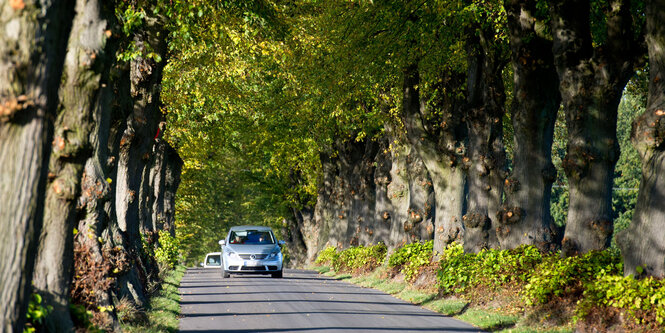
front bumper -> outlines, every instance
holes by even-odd
[[[224,255],[223,266],[225,272],[239,274],[265,274],[274,273],[282,271],[282,255],[281,253],[276,256],[277,257],[261,259],[251,259],[249,255],[242,254],[236,255]]]

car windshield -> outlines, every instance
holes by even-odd
[[[253,245],[260,244],[275,244],[275,241],[272,235],[269,231],[249,230],[240,230],[236,231],[231,231],[229,238],[229,244],[249,244]]]
[[[207,266],[220,266],[221,264],[220,255],[218,254],[214,254],[212,255],[208,255],[206,259],[206,262]]]

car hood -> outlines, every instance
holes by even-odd
[[[268,254],[280,247],[276,244],[259,244],[255,245],[237,244],[230,244],[225,246],[226,248],[240,254],[264,254],[262,253]]]

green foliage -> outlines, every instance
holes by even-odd
[[[146,15],[145,11],[141,8],[136,8],[129,6],[117,6],[116,9],[116,16],[119,20],[122,25],[122,30],[124,34],[128,37],[132,35],[137,28],[143,25]],[[123,11],[123,7],[125,7]]]
[[[30,298],[30,300],[26,317],[27,320],[23,332],[28,333],[36,332],[41,326],[44,320],[53,309],[52,306],[44,306],[42,303],[42,296],[36,293],[33,293]]]
[[[146,259],[150,260],[151,258],[155,258],[155,250],[149,239],[149,238],[150,237],[143,233],[140,234],[141,240],[141,254],[144,259]]]
[[[122,331],[131,333],[136,332],[156,333],[161,332],[177,332],[178,330],[181,297],[178,291],[178,287],[186,270],[184,266],[178,265],[172,270],[167,271],[164,277],[159,293],[150,298],[145,315],[142,320],[122,322]],[[127,309],[129,311],[139,311],[135,308]]]
[[[341,251],[333,256],[331,263],[333,268],[337,272],[363,272],[370,271],[383,264],[387,252],[387,248],[384,243],[379,243],[372,246],[361,246],[351,247]]]
[[[470,268],[474,263],[476,254],[465,254],[462,245],[457,243],[452,243],[446,247],[440,260],[440,267],[437,273],[438,288],[445,294],[456,292],[463,292],[472,282],[472,273]]]
[[[86,309],[84,305],[78,304],[69,304],[70,312],[72,316],[72,319],[76,327],[84,328],[86,332],[94,332],[92,333],[103,332],[92,323],[93,315],[92,311]]]
[[[479,283],[492,286],[499,286],[508,283],[516,282],[521,283],[526,281],[532,273],[534,268],[542,261],[543,257],[539,250],[532,246],[521,246],[512,250],[484,250],[477,254],[477,263],[474,268],[474,273],[479,281]]]
[[[180,253],[180,244],[177,238],[171,236],[169,232],[165,230],[159,230],[159,246],[155,250],[155,256],[158,262],[159,263],[166,266],[170,268],[174,268],[177,264],[179,259]]]
[[[621,147],[621,153],[615,169],[614,188],[612,202],[614,213],[614,234],[626,229],[632,220],[633,214],[637,201],[638,191],[641,179],[641,162],[637,151],[630,141],[630,133],[633,119],[644,111],[645,105],[641,97],[632,93],[627,89],[619,106],[619,114],[617,128],[617,134]],[[612,243],[615,248],[616,246],[614,237]]]
[[[503,285],[514,282],[521,283],[527,280],[531,275],[534,269],[542,260],[542,256],[538,249],[532,246],[524,246],[511,250],[483,250],[477,254],[469,253],[464,253],[462,245],[454,243],[446,248],[440,262],[440,267],[437,273],[438,288],[445,294],[463,292],[469,287],[481,285],[492,288],[496,288]]]
[[[332,265],[332,263],[339,254],[336,247],[330,246],[320,252],[315,261],[315,263],[323,265]]]
[[[581,294],[587,284],[591,283],[596,278],[608,275],[618,274],[623,271],[623,266],[618,251],[607,251],[600,252],[596,251],[579,256],[568,257],[562,259],[555,255],[545,257],[528,279],[527,283],[524,287],[524,296],[526,305],[531,305],[544,303],[549,300],[553,296],[567,296],[578,293]]]
[[[433,251],[433,241],[431,240],[423,243],[419,242],[407,244],[397,249],[389,256],[388,266],[400,270],[405,276],[407,281],[413,281],[419,272],[421,268],[427,265],[431,262]]]
[[[665,318],[665,283],[661,280],[654,279],[653,277],[637,280],[631,276],[626,277],[613,275],[606,275],[598,278],[587,285],[584,294],[583,298],[578,305],[577,312],[577,318],[584,317],[592,307],[599,305],[615,308],[627,311],[637,324],[652,324],[663,325]]]

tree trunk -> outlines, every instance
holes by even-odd
[[[120,295],[128,298],[141,307],[146,301],[144,289],[148,282],[157,278],[158,269],[151,258],[139,255],[142,251],[142,231],[150,231],[152,227],[151,217],[148,211],[150,191],[148,187],[149,183],[150,168],[154,153],[154,147],[159,135],[158,130],[162,115],[160,108],[159,89],[166,56],[166,33],[163,29],[161,19],[148,16],[140,31],[135,34],[134,41],[138,49],[145,50],[149,47],[157,54],[161,55],[163,59],[159,62],[152,58],[140,56],[130,62],[130,93],[133,101],[132,112],[127,121],[127,127],[121,135],[118,161],[115,206],[119,229],[123,232],[127,240],[128,251],[135,254],[136,263],[128,274],[119,277]],[[151,232],[145,235],[148,242],[157,240]]]
[[[71,280],[73,253],[73,232],[76,214],[76,202],[80,189],[80,182],[85,161],[90,157],[92,150],[89,139],[93,126],[93,114],[98,102],[102,73],[107,72],[115,54],[113,49],[107,49],[111,44],[105,41],[110,37],[105,34],[112,24],[106,19],[114,15],[112,9],[103,9],[97,0],[77,0],[76,11],[64,67],[64,80],[60,90],[60,109],[55,125],[55,134],[50,158],[49,179],[46,197],[45,216],[33,279],[34,288],[44,297],[45,305],[53,306],[53,311],[46,319],[45,327],[51,331],[65,332],[73,330],[73,326],[69,312],[69,291]]]
[[[3,169],[0,175],[0,228],[3,232],[0,244],[0,302],[3,306],[0,312],[0,331],[19,332],[23,329],[30,294],[34,260],[37,248],[37,238],[42,228],[50,144],[52,136],[52,120],[56,112],[58,87],[62,71],[64,51],[72,17],[70,11],[72,7],[70,1],[50,2],[46,1],[26,4],[22,1],[8,1],[0,4],[0,27],[0,108],[0,163]]]
[[[109,82],[100,89],[99,107],[94,110],[94,128],[90,138],[94,153],[92,157],[86,162],[81,182],[81,195],[78,202],[81,211],[85,212],[77,227],[78,232],[74,240],[74,276],[71,289],[72,303],[85,306],[87,310],[92,311],[94,324],[100,328],[117,331],[121,328],[115,311],[99,311],[100,307],[118,306],[113,300],[123,301],[116,289],[118,277],[128,274],[133,266],[131,251],[124,236],[118,227],[114,203],[117,165],[120,136],[126,125],[126,110],[131,108],[128,84],[129,80],[128,71],[116,61],[102,81]]]
[[[313,226],[314,210],[310,207],[303,207],[300,209],[292,208],[293,218],[285,221],[287,228],[282,237],[287,241],[290,259],[288,267],[302,267],[315,260],[316,252],[309,249],[316,249],[316,244],[311,244],[311,240],[313,240],[311,227]]]
[[[593,48],[590,27],[590,5],[588,1],[564,0],[552,5],[552,31],[554,38],[553,51],[560,82],[560,90],[565,111],[568,133],[567,153],[563,163],[569,184],[570,201],[566,228],[562,244],[562,255],[568,256],[609,247],[613,230],[612,191],[614,168],[619,156],[619,147],[616,135],[617,109],[625,85],[632,75],[637,52],[640,48],[634,43],[631,15],[627,3],[617,0],[611,2],[607,22],[607,39],[602,47]]]
[[[493,39],[494,31],[488,32],[478,28],[478,36],[472,33],[467,41],[468,61],[467,96],[469,109],[466,118],[468,130],[468,145],[467,156],[464,160],[467,174],[467,213],[462,217],[465,229],[464,246],[466,252],[477,252],[483,249],[499,247],[495,231],[497,226],[496,215],[500,207],[503,193],[503,180],[505,176],[505,152],[502,141],[505,95],[502,77],[502,71],[505,64],[500,48]]]
[[[646,275],[665,278],[665,247],[665,229],[662,224],[665,219],[665,101],[665,24],[664,0],[652,0],[646,2],[646,39],[648,47],[650,76],[648,101],[646,111],[634,120],[631,136],[632,142],[639,152],[642,162],[642,178],[633,219],[629,227],[618,235],[617,242],[621,246],[624,263],[624,274],[637,276]]]
[[[164,171],[162,184],[164,184],[163,190],[161,194],[161,209],[157,215],[158,219],[157,226],[158,230],[168,230],[175,237],[175,203],[177,190],[180,184],[180,177],[183,165],[183,161],[175,149],[171,146],[165,143],[162,144],[165,146],[165,154],[166,165]],[[157,208],[152,209],[157,210]]]
[[[418,86],[420,82],[419,73],[417,65],[410,65],[404,70],[403,101],[402,117],[407,131],[408,140],[421,158],[430,175],[433,187],[435,207],[434,238],[434,254],[442,253],[446,246],[454,241],[462,242],[464,234],[462,223],[465,184],[464,173],[457,165],[461,120],[456,108],[455,97],[441,96],[446,101],[439,104],[444,119],[436,124],[438,131],[434,131],[427,116],[427,109],[421,104]],[[446,78],[445,82],[452,87],[459,86],[460,81],[453,78]]]
[[[523,244],[533,245],[544,251],[552,251],[557,249],[561,233],[554,225],[550,212],[551,187],[556,177],[556,170],[551,160],[551,149],[556,118],[560,103],[559,83],[551,50],[552,42],[537,33],[537,27],[544,25],[535,17],[536,3],[531,0],[507,0],[504,5],[508,15],[508,25],[510,38],[511,58],[514,74],[514,86],[511,112],[514,134],[513,172],[506,182],[506,201],[499,215],[500,226],[497,233],[502,248],[507,249],[515,248]]]

